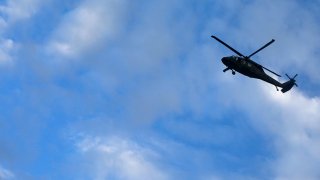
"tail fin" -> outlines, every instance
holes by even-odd
[[[290,80],[282,84],[282,93],[284,93],[290,90],[294,85],[297,86],[295,78],[297,77],[297,73],[293,78],[289,77],[286,73],[286,75],[289,79]]]

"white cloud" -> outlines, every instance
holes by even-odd
[[[152,179],[159,180],[168,179],[168,175],[163,172],[151,159],[157,158],[157,155],[152,151],[133,142],[128,139],[117,137],[102,138],[100,137],[90,137],[86,136],[76,144],[77,146],[82,153],[82,156],[90,157],[84,162],[92,165],[87,170],[87,171],[93,179],[106,179],[110,178],[121,179],[130,179],[134,180],[147,179]]]
[[[248,3],[243,3],[240,9],[237,8],[231,9],[230,13],[237,22],[234,28],[226,28],[235,43],[234,47],[245,47],[238,50],[246,54],[248,54],[260,47],[264,43],[274,38],[276,41],[269,47],[253,57],[253,59],[256,59],[265,66],[274,66],[275,70],[285,72],[292,74],[299,72],[306,75],[316,83],[320,82],[320,74],[317,68],[320,65],[318,60],[320,43],[320,39],[318,35],[320,28],[315,12],[308,8],[308,5],[302,6],[300,1],[278,1],[274,2],[261,0],[255,0]],[[317,2],[306,2],[312,5],[316,6]]]
[[[12,24],[16,22],[21,20],[25,20],[30,18],[36,13],[40,6],[43,1],[39,0],[8,0],[5,5],[1,5],[0,8],[0,14],[3,16],[0,16],[0,35],[4,34]],[[11,62],[12,58],[13,60],[12,54],[12,50],[13,52],[15,48],[17,48],[16,42],[9,38],[0,38],[0,63],[6,63]]]
[[[268,90],[259,93],[259,88],[253,84],[258,82],[250,79],[247,84],[242,82],[224,86],[224,80],[228,81],[234,77],[221,73],[211,73],[221,64],[212,61],[213,55],[212,40],[209,46],[194,45],[193,38],[198,39],[198,34],[192,30],[197,24],[189,18],[196,15],[191,13],[175,21],[169,21],[174,18],[175,7],[162,2],[158,1],[139,17],[143,18],[128,40],[129,45],[119,51],[124,54],[114,62],[112,67],[94,65],[94,70],[98,69],[99,81],[94,83],[99,84],[103,81],[110,83],[103,71],[108,71],[116,80],[117,87],[113,88],[120,91],[121,98],[114,96],[116,108],[121,109],[121,115],[113,115],[122,120],[124,114],[128,116],[123,122],[125,124],[133,119],[150,121],[169,114],[183,111],[185,107],[191,111],[212,118],[208,111],[218,114],[228,104],[234,104],[243,108],[245,112],[251,115],[252,123],[262,132],[274,136],[275,142],[269,142],[276,144],[277,158],[273,163],[275,175],[280,178],[295,177],[318,177],[315,167],[319,164],[319,157],[317,151],[319,147],[319,99],[306,97],[300,93],[294,93],[296,89],[286,94],[278,93],[274,95],[275,89],[268,85]],[[51,51],[65,57],[76,57],[95,48],[102,40],[111,39],[116,36],[123,22],[122,16],[126,7],[126,1],[104,0],[85,1],[67,15],[51,38],[48,47]],[[167,179],[171,177],[161,169],[154,160],[158,158],[156,152],[129,139],[117,137],[108,138],[84,136],[77,144],[82,156],[88,158],[84,160],[90,167],[87,172],[96,179],[105,179],[109,177],[117,177],[124,179]],[[257,39],[273,34],[266,27],[259,17],[266,17],[265,14],[254,16],[258,12],[271,13],[267,10],[263,11],[266,6],[262,6],[251,15],[251,8],[241,14],[250,13],[245,17],[257,17],[255,21],[263,23],[258,25],[251,21],[242,21],[248,23],[235,30],[242,36],[253,37],[249,42],[261,43]],[[179,123],[183,138],[199,140],[198,136],[203,135],[208,143],[215,141],[199,131],[206,127],[201,126],[193,131],[186,131],[184,123]],[[11,40],[6,40],[1,43],[0,59],[11,59],[7,56],[15,43]],[[15,19],[30,17],[33,8],[27,8],[29,13],[9,11]],[[276,30],[286,20],[274,13],[274,17],[280,18],[273,26]],[[230,1],[228,7],[231,11],[234,7],[237,13],[241,10]],[[196,154],[195,150],[184,154],[182,159]],[[293,42],[291,35],[285,46],[286,49]],[[199,164],[206,163],[207,159],[200,157]],[[266,29],[265,32],[253,31],[257,28]],[[232,29],[222,21],[218,21],[226,28]],[[177,147],[175,153],[171,157],[182,152]],[[303,54],[310,56],[310,51],[306,49]],[[131,77],[130,71],[140,71],[135,74]],[[291,57],[304,57],[304,55],[297,54]],[[180,58],[179,55],[183,56],[182,63],[178,62]],[[211,169],[204,165],[198,168]],[[64,105],[65,109],[70,109],[69,105]],[[165,144],[161,148],[171,148]],[[258,94],[252,98],[254,93],[251,88]],[[106,97],[99,94],[96,98]],[[102,123],[100,122],[95,125],[101,127]],[[127,126],[120,130],[129,130]],[[297,164],[307,160],[309,164],[303,163]],[[249,88],[242,88],[250,83]],[[239,44],[245,43],[242,38]],[[75,81],[83,77],[75,77]],[[176,126],[172,131],[178,130]],[[111,111],[106,110],[106,115]],[[280,7],[277,11],[283,11]],[[213,175],[212,179],[218,178]],[[110,128],[110,133],[114,131]]]
[[[275,90],[271,85],[253,79],[249,79],[244,82],[238,82],[239,80],[232,82],[227,82],[226,84],[231,83],[238,87],[238,91],[236,92],[226,85],[225,88],[230,89],[228,97],[224,94],[226,101],[230,101],[238,108],[242,109],[249,117],[249,121],[255,128],[258,132],[262,134],[270,140],[270,144],[265,144],[266,147],[273,147],[274,156],[266,166],[267,169],[271,169],[271,176],[277,179],[319,179],[320,175],[318,168],[320,161],[319,148],[320,150],[320,99],[317,97],[311,98],[307,97],[295,87],[290,91],[284,94]]]
[[[126,115],[128,120],[132,121],[136,123],[148,123],[153,122],[159,118],[166,115],[167,113],[178,112],[182,109],[182,98],[179,93],[181,91],[180,86],[178,79],[173,79],[172,77],[169,81],[169,77],[165,78],[163,77],[161,78],[157,78],[147,82],[148,86],[146,87],[140,88],[139,87],[137,91],[133,90],[126,99],[126,108],[127,112]]]
[[[148,76],[153,75],[154,77],[141,83],[139,87],[133,90],[129,86],[130,91],[121,102],[127,105],[129,111],[125,111],[132,119],[153,120],[171,112],[178,112],[186,102],[194,102],[189,106],[192,112],[198,104],[198,109],[211,108],[210,111],[220,111],[219,107],[206,107],[211,105],[210,98],[222,103],[240,108],[251,117],[251,122],[259,132],[274,138],[266,146],[275,146],[275,152],[276,156],[272,164],[272,169],[275,177],[279,178],[290,179],[295,177],[317,179],[319,175],[316,168],[319,163],[319,156],[317,152],[319,145],[319,98],[307,98],[303,93],[297,92],[296,88],[285,94],[276,91],[272,86],[264,84],[268,90],[259,89],[258,81],[251,79],[247,81],[239,78],[232,81],[232,86],[218,77],[215,82],[209,80],[217,77],[208,76],[208,72],[198,66],[213,65],[204,60],[213,55],[206,51],[202,51],[207,54],[200,58],[198,53],[189,62],[185,59],[184,66],[180,64],[162,63],[167,57],[173,44],[179,47],[179,43],[175,44],[174,38],[171,31],[167,31],[166,19],[158,19],[153,16],[146,16],[145,24],[134,30],[140,39],[131,38],[135,42],[130,44],[127,49],[135,48],[142,49],[128,55],[135,57],[124,63],[130,70],[146,71],[133,65],[136,63],[139,67],[144,66],[153,70],[159,70],[154,74],[143,74]],[[271,50],[263,52],[265,56],[273,57],[274,61],[279,60],[275,58],[280,53],[282,68],[287,64],[300,64],[302,57],[311,57],[312,62],[316,64],[314,56],[307,46],[302,51],[298,50],[300,46],[297,42],[291,50],[296,35],[313,49],[319,46],[308,36],[304,36],[315,26],[314,22],[303,24],[303,32],[291,32],[284,22],[291,18],[291,11],[295,9],[296,4],[279,3],[279,6],[260,1],[254,1],[253,5],[246,7],[244,12],[231,4],[229,8],[234,8],[235,13],[240,13],[240,27],[231,32],[238,32],[235,36],[237,42],[246,48],[245,39],[250,36],[249,44],[259,44],[275,34],[285,40],[281,47],[275,47]],[[140,172],[141,167],[148,169],[148,165],[157,172],[150,162],[145,160],[136,146],[125,140],[113,141],[96,138],[83,139],[80,146],[84,153],[95,152],[95,157],[101,157],[96,162],[100,162],[97,166],[108,169],[113,169],[122,174],[141,174],[136,176],[143,176]],[[89,47],[91,43],[96,42],[86,38],[90,31],[85,29],[83,33],[79,33],[79,38],[84,34],[84,38],[75,39],[64,37],[56,46],[63,55],[72,56]],[[170,71],[161,71],[161,68],[168,68],[168,64],[174,66],[171,70],[178,71],[176,75]],[[107,177],[111,172],[97,170],[99,177]],[[154,42],[154,37],[162,32],[160,41]],[[228,36],[231,28],[221,22],[227,29],[224,33]],[[130,167],[134,165],[135,172],[129,172],[126,167]],[[153,23],[149,18],[155,21],[159,27],[153,28]],[[214,86],[211,92],[202,89],[211,89],[207,86]],[[81,12],[79,8],[72,13],[77,14]],[[180,71],[186,71],[191,74],[186,75]],[[295,57],[292,63],[288,57]],[[207,63],[196,64],[200,60]],[[187,57],[193,56],[184,52]],[[285,54],[280,51],[287,49]],[[181,23],[181,28],[187,25]],[[203,109],[200,113],[207,113]],[[174,56],[180,53],[173,52]],[[161,63],[154,62],[160,59]],[[310,16],[303,13],[306,18]],[[123,164],[125,159],[128,164]],[[279,43],[283,42],[279,37]],[[184,92],[180,89],[188,89]],[[184,77],[175,78],[180,75]],[[294,29],[300,27],[296,25]],[[249,17],[253,18],[250,22]],[[93,22],[92,27],[96,26]],[[127,53],[132,51],[123,51]],[[77,32],[78,28],[73,31]]]
[[[273,176],[277,179],[320,179],[320,174],[318,168],[320,164],[320,157],[319,153],[320,147],[320,101],[319,97],[309,97],[304,94],[299,87],[295,87],[289,92],[285,94],[276,91],[273,86],[254,79],[249,79],[245,77],[232,77],[233,82],[222,82],[226,91],[222,94],[227,104],[242,109],[244,113],[248,114],[250,118],[250,123],[261,133],[270,138],[270,144],[266,144],[267,147],[274,147],[274,158],[267,169],[272,169]],[[296,1],[280,1],[274,2],[257,0],[251,1],[247,4],[242,4],[243,8],[231,8],[228,14],[237,21],[233,27],[228,27],[228,22],[227,18],[217,21],[223,24],[221,31],[225,37],[231,39],[230,44],[235,47],[245,47],[237,50],[246,54],[245,48],[255,50],[262,42],[267,42],[268,38],[275,38],[276,42],[271,46],[256,56],[258,62],[272,69],[284,71],[289,73],[300,73],[319,84],[319,63],[318,59],[320,43],[317,33],[320,27],[316,17],[310,9]],[[264,57],[259,60],[259,55]],[[310,83],[305,81],[300,83]]]
[[[318,168],[320,161],[320,156],[319,152],[320,148],[320,99],[316,97],[314,98],[307,98],[302,93],[297,90],[287,94],[275,93],[269,90],[265,90],[266,94],[269,100],[269,106],[276,106],[278,112],[270,116],[268,120],[278,124],[272,127],[272,131],[276,137],[276,142],[277,152],[279,156],[275,162],[274,167],[276,174],[279,178],[294,179],[319,179],[320,175]]]
[[[11,63],[12,63],[13,58],[13,54],[17,47],[18,47],[17,43],[16,43],[11,39],[0,39],[0,65],[7,64],[7,65]]]
[[[2,180],[6,180],[13,179],[15,176],[12,172],[4,168],[0,165],[0,179]]]
[[[4,18],[3,20],[3,17],[0,17],[0,32],[3,32],[4,30],[7,26],[7,23]]]
[[[16,49],[16,46],[13,40],[9,39],[4,39],[6,40],[0,40],[0,64],[6,63],[10,63],[12,60],[12,55],[11,57],[12,50],[13,52],[15,47]]]
[[[122,21],[122,17],[126,3],[126,0],[108,0],[104,1],[100,0],[96,0],[92,1],[85,1],[78,7],[66,15],[54,34],[51,40],[48,45],[48,51],[53,53],[57,53],[63,56],[70,57],[76,57],[82,53],[86,52],[107,38],[108,39],[117,34],[120,25]]]
[[[9,23],[15,22],[19,20],[22,20],[27,19],[34,15],[37,11],[41,3],[43,3],[43,1],[41,0],[8,0],[6,5],[2,6],[0,6],[0,12],[6,15],[5,20],[6,18]]]

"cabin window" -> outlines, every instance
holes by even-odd
[[[248,62],[248,67],[251,67],[252,65],[252,64]]]

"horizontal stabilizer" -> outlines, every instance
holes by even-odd
[[[284,93],[288,91],[293,87],[294,83],[295,82],[293,82],[289,80],[290,81],[288,81],[285,83],[283,83],[283,87],[281,91],[283,92],[281,93]]]
[[[282,90],[280,90],[284,93],[290,90],[294,85],[297,86],[295,78],[297,75],[297,73],[293,78],[289,77],[286,73],[286,75],[289,79],[290,80],[282,84]]]

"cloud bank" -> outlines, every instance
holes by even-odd
[[[290,1],[269,2],[260,0],[248,1],[204,1],[200,2],[176,0],[172,1],[122,1],[109,0],[82,1],[66,7],[55,7],[61,14],[57,17],[47,17],[56,25],[49,32],[34,28],[28,34],[36,39],[32,46],[17,34],[8,32],[27,22],[36,24],[40,22],[37,15],[45,12],[40,6],[54,2],[27,1],[9,1],[0,8],[2,17],[0,25],[7,28],[3,30],[0,45],[0,60],[14,62],[12,66],[2,66],[0,82],[1,121],[0,125],[3,129],[0,135],[4,149],[10,149],[14,158],[0,156],[0,162],[11,170],[0,168],[0,177],[21,179],[26,178],[133,179],[319,179],[320,175],[317,169],[320,163],[319,150],[320,101],[317,90],[319,74],[317,57],[320,44],[317,35],[319,28],[315,6],[319,3]],[[273,67],[283,75],[287,70],[289,74],[299,73],[298,80],[299,87],[285,94],[278,93],[271,85],[238,75],[234,76],[222,72],[223,66],[219,59],[232,53],[210,38],[210,34],[215,34],[245,54],[249,54],[272,37],[277,42],[253,58],[268,67]]]

